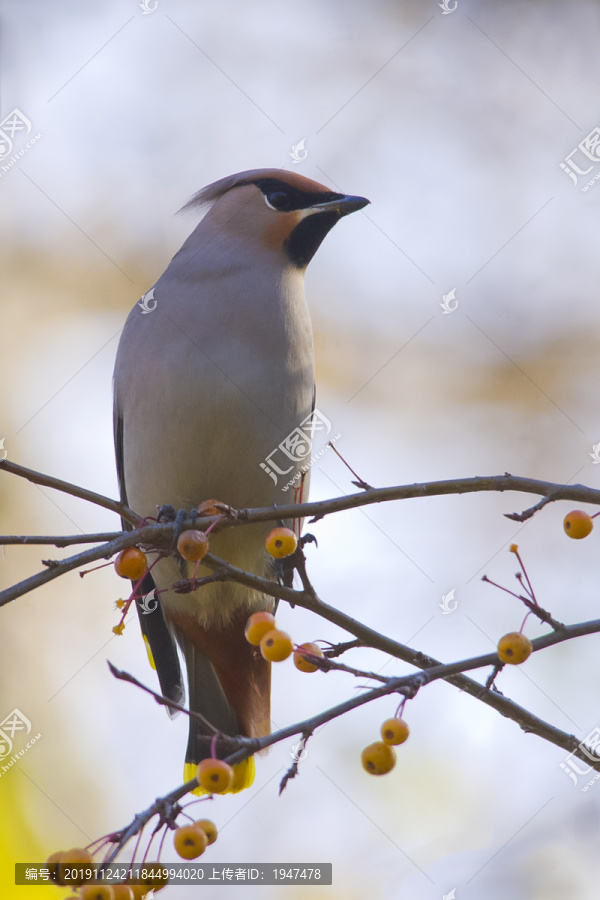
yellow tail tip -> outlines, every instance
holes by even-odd
[[[234,773],[234,779],[230,788],[222,793],[236,793],[251,786],[255,777],[255,762],[253,756],[233,765]],[[196,777],[197,769],[197,763],[187,762],[184,765],[184,782],[188,782]],[[191,792],[199,796],[206,795],[210,792],[199,786]]]

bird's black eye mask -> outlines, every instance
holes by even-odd
[[[319,191],[311,192],[303,191],[290,185],[286,182],[275,178],[263,178],[252,181],[262,192],[268,205],[275,210],[285,212],[309,208],[317,204],[343,199],[344,195],[328,191]]]

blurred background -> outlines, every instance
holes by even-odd
[[[503,472],[600,487],[592,446],[599,441],[598,221],[600,156],[597,151],[600,8],[595,1],[453,0],[299,3],[169,0],[70,1],[1,0],[0,193],[2,292],[0,437],[11,460],[112,496],[117,494],[112,444],[111,379],[118,338],[128,311],[159,276],[197,219],[174,214],[198,188],[225,175],[255,167],[286,167],[345,192],[367,196],[373,204],[334,228],[308,269],[306,289],[315,329],[319,405],[341,437],[336,445],[363,479],[378,486]],[[299,775],[278,798],[278,784],[291,761],[293,740],[260,759],[253,789],[194,808],[214,819],[222,833],[202,862],[333,862],[333,887],[220,887],[218,897],[415,899],[597,898],[600,785],[573,784],[561,767],[566,755],[444,682],[424,689],[404,710],[412,732],[391,775],[375,780],[361,770],[360,753],[395,707],[393,698],[363,707],[321,729],[311,741]],[[111,634],[124,584],[109,566],[82,580],[74,572],[1,609],[0,721],[18,708],[41,738],[0,777],[0,875],[3,898],[31,896],[30,888],[12,886],[14,861],[31,862],[121,828],[157,797],[179,785],[187,728],[181,716],[172,723],[149,697],[109,676],[106,659],[154,686],[135,619],[120,638]],[[575,622],[598,617],[598,533],[581,542],[566,539],[561,520],[574,504],[561,501],[521,526],[503,516],[536,502],[528,496],[483,494],[398,502],[332,516],[311,527],[320,544],[309,548],[310,575],[322,599],[384,633],[447,662],[491,651],[502,634],[519,628],[524,612],[518,601],[479,580],[483,574],[513,589],[516,561],[507,548],[517,541],[540,602],[560,620]],[[500,690],[544,719],[582,739],[600,724],[597,635],[546,650],[497,680]],[[11,534],[74,534],[117,529],[116,516],[63,494],[0,473],[0,532]],[[352,696],[360,685],[342,673],[303,675],[288,660],[274,670],[273,725],[279,728]],[[8,546],[0,558],[2,588],[40,570],[42,558],[67,556],[69,551]],[[331,451],[312,469],[313,500],[355,491],[350,474]],[[282,607],[278,619],[296,640],[347,640],[347,634],[301,610]],[[346,655],[354,666],[402,675],[411,668],[367,649]],[[165,899],[197,896],[197,888],[178,886],[160,893]],[[59,888],[36,888],[38,900],[65,896]],[[452,590],[457,608],[445,615],[440,604]],[[546,630],[530,619],[525,629],[531,638]],[[176,859],[169,840],[163,858]]]

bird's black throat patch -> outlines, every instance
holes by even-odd
[[[293,265],[299,268],[305,268],[313,257],[327,234],[340,218],[340,214],[334,210],[326,212],[316,212],[309,215],[300,222],[292,231],[284,244],[284,250]]]

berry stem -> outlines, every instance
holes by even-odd
[[[213,523],[211,523],[204,533],[207,537],[208,536],[212,529],[217,525],[224,520],[228,518],[227,516],[223,514],[223,515],[219,516]]]
[[[160,842],[157,857],[157,861],[159,861],[161,856],[162,851],[168,828],[167,824],[164,825],[162,837]]]
[[[517,548],[514,551],[520,565],[528,587],[530,596],[536,606],[539,606],[532,586],[524,564]]]
[[[397,709],[395,713],[395,718],[401,719],[408,697],[404,696]]]
[[[341,454],[334,445],[332,441],[328,441],[328,445],[346,466],[349,470],[355,477],[358,481],[354,482],[360,488],[367,490],[371,489],[371,486],[360,477]]]
[[[87,570],[83,570],[79,572],[79,576],[82,578],[91,573],[99,570],[105,567],[113,565],[113,561],[109,559],[109,561],[103,564],[99,565]]]
[[[525,616],[520,628],[519,631],[521,634],[523,631],[523,629],[528,618],[532,613],[531,609]]]
[[[126,617],[133,601],[136,597],[139,588],[145,578],[151,571],[161,557],[159,553],[156,558],[134,585],[131,593],[124,605],[122,615],[117,627],[124,626]]]
[[[132,864],[135,862],[142,838],[143,832],[143,828],[142,828],[139,833],[137,839],[132,857],[132,861],[131,859]]]

